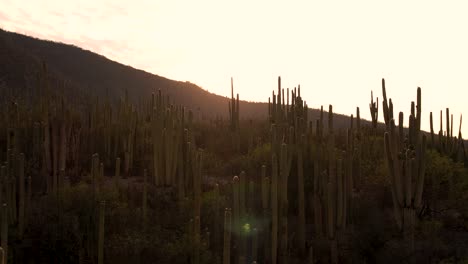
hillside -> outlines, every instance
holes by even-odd
[[[77,47],[35,39],[13,33],[0,32],[0,196],[1,211],[0,250],[5,263],[91,263],[95,264],[158,263],[204,264],[219,263],[334,263],[468,263],[468,161],[465,149],[449,128],[439,136],[433,137],[420,130],[423,115],[420,88],[413,104],[408,128],[395,127],[388,117],[397,116],[385,97],[380,117],[385,116],[388,129],[357,125],[344,115],[325,113],[318,122],[314,122],[321,112],[315,109],[306,112],[304,101],[290,90],[274,97],[276,102],[295,97],[293,105],[242,102],[239,107],[230,106],[234,114],[231,121],[209,119],[216,116],[227,117],[229,99],[206,91],[192,83],[175,81],[126,66]],[[188,119],[186,111],[164,98],[167,93],[174,101],[195,109],[195,120]],[[163,90],[154,97],[149,96],[157,89]],[[116,101],[125,94],[131,99]],[[272,119],[265,118],[269,107]],[[199,113],[209,121],[199,121]],[[370,111],[365,105],[360,112]]]
[[[211,93],[192,83],[172,80],[156,75],[110,60],[103,56],[72,45],[43,40],[15,33],[0,30],[0,74],[0,79],[6,86],[16,89],[31,88],[35,86],[34,77],[43,61],[48,66],[49,72],[58,83],[66,82],[66,86],[72,87],[101,96],[109,96],[111,100],[122,97],[127,89],[131,99],[140,98],[151,95],[153,91],[160,89],[173,98],[176,103],[184,105],[196,112],[200,111],[205,118],[213,118],[217,116],[227,118],[228,112],[227,106],[228,98]],[[267,114],[267,103],[256,103],[240,101],[240,119],[265,118]],[[336,115],[335,124],[338,128],[347,126],[349,121],[347,116]],[[312,120],[318,118],[319,112],[315,110],[311,110],[310,116]],[[366,107],[360,111],[368,111]],[[323,109],[329,109],[325,104]],[[226,89],[231,89],[227,84]],[[314,103],[313,107],[319,107]]]

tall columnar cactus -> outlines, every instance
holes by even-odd
[[[104,179],[104,163],[102,162],[100,162],[99,165],[98,177],[99,189],[101,189],[101,185]]]
[[[58,150],[59,154],[58,169],[61,170],[65,170],[66,168],[67,148],[67,144],[66,125],[64,117],[63,117],[65,113],[63,111],[62,116],[62,117],[59,124],[59,148]]]
[[[399,228],[406,232],[411,232],[414,227],[414,216],[415,210],[421,206],[422,196],[424,183],[425,167],[426,136],[422,135],[422,142],[414,146],[408,146],[404,149],[400,150],[392,146],[398,136],[392,133],[385,132],[385,145],[387,162],[392,182],[392,194],[394,197],[395,216]],[[414,189],[412,186],[413,182],[417,184]]]
[[[147,226],[148,218],[147,213],[148,215],[147,208],[147,199],[148,201],[147,194],[147,171],[148,170],[144,169],[143,176],[143,188],[142,207],[142,214],[143,226],[143,230],[146,230]]]
[[[4,197],[2,202],[6,203],[7,204],[11,204],[11,199],[12,201],[11,195],[12,191],[11,190],[11,186],[9,172],[10,171],[9,169],[10,163],[6,161],[5,166],[2,167],[2,174],[3,188],[5,191]],[[11,217],[11,213],[9,207],[7,210],[6,216],[7,214],[7,220],[10,221]],[[7,157],[9,160],[9,157],[7,153]]]
[[[271,191],[270,184],[270,178],[266,176],[266,166],[262,164],[261,171],[261,190],[262,198],[263,220],[264,223],[262,232],[263,236],[264,246],[264,259],[267,263],[271,256],[269,244],[271,234],[270,229],[271,215],[270,217],[271,208],[270,203],[271,205],[270,198]]]
[[[58,189],[58,169],[59,163],[58,165],[59,159],[59,138],[58,140],[59,134],[59,130],[58,125],[56,120],[53,120],[52,125],[52,132],[51,136],[52,146],[53,169],[53,193],[56,194]]]
[[[334,186],[332,182],[328,182],[327,199],[327,215],[328,237],[330,241],[331,257],[332,263],[338,263],[337,258],[337,252],[335,236],[336,221],[335,216],[336,218],[336,200]]]
[[[238,176],[234,176],[232,182],[233,202],[232,200],[233,216],[233,229],[236,236],[235,240],[235,245],[237,248],[238,244],[238,237],[237,237],[240,224],[240,206],[239,197],[240,193],[239,182],[239,178]]]
[[[305,135],[302,135],[299,144],[298,142],[297,153],[298,181],[297,185],[298,189],[298,239],[299,249],[301,254],[305,254],[305,236],[306,232],[305,227],[305,210],[304,187],[304,171],[303,150],[304,152],[302,145],[306,144]]]
[[[51,145],[50,138],[50,124],[49,119],[48,112],[45,112],[44,117],[43,125],[44,129],[44,155],[42,168],[44,172],[44,175],[46,179],[47,187],[47,192],[51,192],[52,190],[51,177],[50,179],[51,174],[51,170],[52,166],[50,150]]]
[[[283,124],[281,125],[272,124],[271,129],[272,133],[271,137],[272,153],[272,163],[274,162],[278,164],[272,164],[272,193],[271,197],[272,201],[272,235],[276,236],[280,235],[279,246],[272,244],[272,261],[273,263],[279,254],[281,263],[287,261],[288,237],[288,181],[291,169],[292,162],[296,147],[294,143],[294,127],[289,127]],[[284,132],[287,144],[279,138]],[[280,229],[275,231],[274,229],[279,227]],[[275,239],[273,236],[271,240]],[[276,179],[273,179],[276,175]]]
[[[280,214],[281,212],[280,223],[281,227],[280,232],[280,261],[283,263],[287,263],[288,255],[288,191],[288,180],[292,162],[292,155],[291,150],[288,150],[288,145],[283,143],[281,148],[280,163],[279,169],[281,186],[280,189]]]
[[[383,102],[382,100],[383,108],[384,119],[387,129],[388,131],[390,127],[390,120],[393,119],[393,104],[391,99],[387,100],[386,89],[385,85],[385,81],[386,80],[382,79],[382,84]]]
[[[308,264],[315,264],[314,253],[313,246],[310,246],[308,252]]]
[[[187,142],[191,142],[191,138],[185,138],[187,126],[190,128],[190,123],[185,125],[185,112],[184,108],[174,106],[169,104],[168,100],[163,100],[160,90],[152,112],[150,123],[151,131],[152,159],[154,183],[158,186],[162,185],[173,186],[180,184],[182,178],[187,178],[185,175],[188,171],[184,169],[185,165],[186,147]],[[191,116],[189,112],[189,121]]]
[[[232,132],[237,131],[239,128],[239,94],[237,94],[237,98],[234,97],[233,79],[231,76],[231,97],[230,101],[228,105],[230,118],[230,128]]]
[[[100,204],[99,211],[99,215],[98,242],[98,264],[103,264],[104,262],[104,241],[105,221],[105,205],[106,205],[105,201],[101,201]]]
[[[333,120],[333,108],[329,105],[328,130],[328,134],[324,134],[323,123],[323,116],[317,121],[315,137],[315,141],[308,141],[315,143],[311,156],[313,163],[313,194],[312,192],[315,233],[319,239],[324,233],[328,238],[332,263],[338,263],[338,252],[337,241],[340,237],[339,235],[345,229],[347,224],[350,220],[350,216],[352,211],[351,201],[353,189],[353,173],[355,161],[354,157],[355,147],[354,142],[359,136],[358,130],[359,125],[354,129],[352,116],[351,127],[348,131],[346,139],[346,148],[344,152],[338,152],[335,147]],[[359,109],[357,114],[359,117]]]
[[[395,218],[398,226],[404,233],[405,237],[411,244],[411,249],[414,249],[414,230],[416,222],[415,214],[417,209],[421,206],[425,174],[425,166],[426,136],[420,132],[421,115],[421,89],[418,87],[417,97],[417,107],[412,102],[412,113],[409,117],[409,130],[407,140],[403,140],[404,136],[402,126],[403,114],[400,112],[400,128],[397,133],[394,119],[388,120],[387,131],[384,136],[385,150],[386,161],[392,185],[392,193]]]
[[[230,207],[225,209],[224,222],[224,236],[223,257],[223,264],[230,264],[230,259],[231,255],[230,251],[231,247],[231,234],[232,226],[231,222],[232,222],[231,217],[232,215]]]
[[[378,106],[379,104],[378,97],[376,98],[376,102],[373,101],[373,93],[371,90],[371,102],[369,105],[371,116],[372,123],[372,127],[375,129],[377,128],[378,118]]]
[[[440,111],[440,128],[438,136],[437,144],[434,143],[434,134],[432,126],[432,112],[430,116],[431,120],[431,145],[436,147],[439,152],[446,155],[450,157],[456,161],[461,162],[465,161],[466,157],[464,141],[461,134],[462,116],[460,116],[460,123],[458,137],[453,136],[454,129],[453,128],[453,113],[451,116],[449,108],[446,108],[446,131],[443,130],[443,118],[442,111]]]
[[[239,235],[238,239],[239,245],[238,250],[239,259],[238,257],[239,264],[246,262],[247,252],[247,235],[244,226],[248,224],[247,221],[246,199],[247,195],[247,178],[246,174],[243,170],[239,176],[239,211],[240,213],[238,222],[239,228]]]
[[[240,118],[239,109],[240,111],[239,106],[240,106],[239,101],[239,95],[238,93],[235,99],[234,96],[233,79],[231,76],[231,98],[229,102],[228,103],[229,114],[230,120],[230,130],[232,135],[232,139],[233,145],[235,150],[238,151],[240,150],[240,129],[239,116]]]
[[[201,214],[201,188],[202,178],[203,156],[203,152],[204,151],[200,150],[193,153],[194,156],[192,166],[194,178],[193,186],[194,202],[194,226],[193,249],[194,247],[193,259],[194,263],[199,263],[201,240],[200,234],[201,234],[200,228]]]
[[[246,212],[247,184],[248,180],[247,179],[246,173],[244,171],[240,171],[242,172],[239,175],[239,199],[240,211],[240,215],[241,221],[245,221]]]
[[[121,160],[118,156],[116,159],[115,165],[115,169],[114,182],[116,190],[119,191],[120,174],[121,166]]]
[[[7,197],[8,197],[6,194],[7,191],[3,192],[3,190],[5,187],[8,181],[7,178],[7,170],[6,166],[2,166],[4,165],[0,166],[0,203],[2,203],[5,201],[7,201]]]
[[[252,243],[251,241],[252,249],[252,254],[251,252],[252,261],[256,261],[257,260],[258,248],[258,232],[257,228],[253,228],[252,231]]]
[[[17,167],[18,165],[18,169],[19,191],[19,206],[18,227],[18,232],[19,240],[23,238],[24,229],[25,225],[25,189],[24,162],[24,157],[25,157],[23,153],[19,154],[18,162]]]
[[[434,147],[435,145],[435,140],[434,142],[435,137],[434,135],[433,120],[433,115],[431,111],[430,114],[430,126],[431,142],[431,146]]]
[[[99,155],[96,153],[92,155],[91,177],[92,179],[93,197],[93,201],[96,201],[97,197],[98,199],[99,191],[99,183],[98,185],[99,179],[99,166],[100,164],[99,159]]]
[[[277,258],[278,236],[278,167],[276,155],[274,152],[272,155],[272,170],[271,193],[271,220],[271,263],[277,263]]]
[[[26,200],[26,213],[25,211],[26,224],[28,224],[28,222],[30,219],[30,217],[32,209],[32,180],[31,176],[28,176],[28,181],[27,179],[28,184]],[[0,196],[0,202],[1,200],[1,195]],[[0,192],[1,193],[1,190]]]
[[[1,247],[3,248],[4,254],[4,263],[7,263],[8,257],[8,227],[9,223],[8,216],[8,207],[6,203],[5,202],[2,206],[2,211],[1,218],[2,216],[1,225]]]

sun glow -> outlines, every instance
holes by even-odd
[[[0,12],[0,26],[5,29],[34,36],[73,44],[103,54],[111,59],[173,79],[193,82],[212,92],[227,96],[230,92],[230,76],[234,77],[235,88],[242,100],[265,101],[276,86],[276,77],[281,75],[285,87],[294,87],[301,83],[302,95],[311,107],[315,108],[332,103],[336,112],[346,114],[354,113],[356,105],[360,107],[364,118],[370,119],[368,108],[371,90],[381,99],[380,78],[385,77],[389,97],[393,98],[395,110],[409,112],[410,102],[416,99],[416,87],[421,86],[423,95],[423,129],[429,129],[429,111],[433,111],[437,125],[439,111],[449,107],[458,127],[459,115],[465,111],[467,82],[465,76],[468,71],[468,39],[464,33],[468,24],[467,3],[462,1],[441,2],[435,1],[321,1],[297,1],[291,2],[269,1],[238,1],[226,3],[219,1],[86,1],[31,1],[26,4],[22,1],[4,0]],[[464,126],[464,135],[468,134],[468,127]]]

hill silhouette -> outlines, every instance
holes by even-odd
[[[56,84],[65,85],[67,89],[79,90],[102,97],[105,96],[114,101],[123,96],[127,90],[131,101],[148,96],[159,89],[172,98],[175,103],[184,105],[203,117],[208,119],[217,117],[228,118],[228,98],[211,93],[192,83],[172,80],[113,61],[103,56],[73,45],[38,39],[20,34],[6,31],[0,29],[0,61],[4,62],[0,66],[0,85],[4,85],[16,91],[23,89],[34,89],[35,84],[34,77],[39,71],[43,62],[48,66],[49,79],[55,80]],[[268,112],[267,103],[260,103],[240,101],[240,119],[265,119]],[[334,121],[337,128],[349,126],[349,117],[337,114]],[[319,111],[312,108],[309,115],[311,120],[319,118]],[[227,79],[226,91],[230,89]],[[328,109],[328,106],[324,105],[324,109]],[[360,111],[369,111],[365,108]]]

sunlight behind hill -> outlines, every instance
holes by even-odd
[[[265,94],[276,88],[276,76],[282,75],[285,87],[292,88],[300,83],[304,97],[313,108],[332,103],[338,113],[352,114],[359,105],[364,118],[371,118],[367,108],[371,90],[381,99],[380,78],[386,78],[397,111],[407,111],[419,85],[423,90],[423,129],[429,129],[429,111],[435,112],[435,122],[438,128],[438,111],[450,107],[457,128],[460,114],[465,111],[467,82],[464,76],[468,69],[468,40],[462,33],[468,23],[467,4],[461,1],[448,3],[432,1],[394,1],[387,3],[372,1],[330,1],[319,3],[310,3],[305,1],[282,3],[270,1],[238,1],[228,4],[215,1],[173,1],[157,3],[150,1],[103,1],[97,4],[93,1],[67,2],[52,1],[23,3],[6,0],[0,12],[0,26],[7,30],[73,44],[97,52],[115,60],[173,79],[192,82],[216,94],[229,95],[229,77],[234,76],[236,88],[244,100],[267,101]],[[468,127],[464,126],[464,134],[468,135]]]

